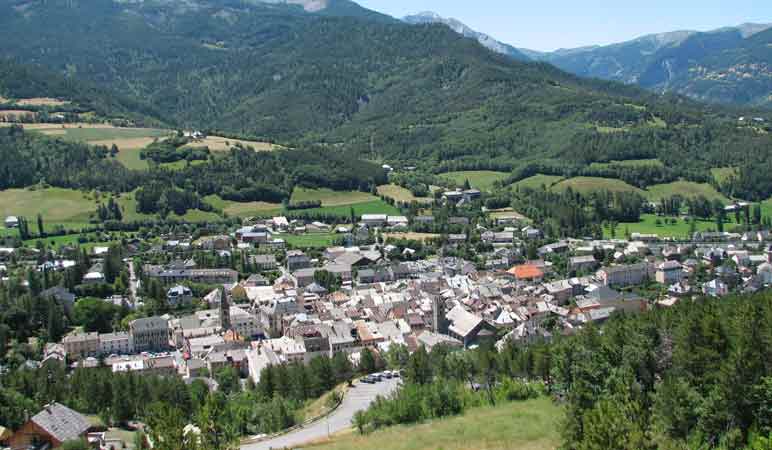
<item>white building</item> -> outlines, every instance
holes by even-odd
[[[5,227],[8,228],[17,228],[19,225],[19,220],[17,217],[13,216],[8,216],[5,220]]]
[[[115,333],[100,334],[99,339],[99,353],[102,355],[124,355],[131,354],[134,352],[132,340],[130,334],[125,332],[117,332]]]

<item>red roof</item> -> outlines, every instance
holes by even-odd
[[[544,274],[543,270],[537,266],[533,265],[528,265],[527,264],[513,267],[507,272],[513,275],[519,280],[527,280],[534,279],[543,278]]]

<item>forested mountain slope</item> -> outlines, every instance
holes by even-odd
[[[686,95],[702,101],[741,105],[749,105],[769,107],[772,103],[772,29],[770,25],[746,24],[736,27],[729,27],[709,32],[681,31],[646,36],[626,42],[611,45],[558,51],[549,53],[527,52],[532,58],[551,63],[562,69],[581,76],[600,78],[638,85],[657,92],[671,92]]]
[[[65,104],[52,108],[58,111],[79,112],[92,112],[102,118],[121,118],[130,120],[133,124],[159,124],[163,122],[156,109],[145,103],[72,78],[68,78],[44,68],[15,63],[5,59],[0,59],[0,97],[4,98],[9,108],[17,108],[15,104],[16,100],[46,97],[62,100]],[[24,108],[31,108],[28,104]]]
[[[343,15],[352,4],[331,2],[325,9],[309,13],[302,6],[260,2],[175,0],[132,2],[84,0],[4,0],[0,5],[0,55],[48,67],[69,77],[80,78],[153,105],[168,122],[180,127],[196,127],[289,144],[296,149],[319,145],[337,154],[347,151],[362,158],[437,172],[460,169],[494,169],[514,172],[512,181],[536,172],[614,177],[631,180],[639,187],[683,178],[703,182],[709,180],[712,167],[738,167],[754,181],[733,180],[732,193],[755,198],[772,194],[772,182],[757,182],[770,161],[771,138],[764,125],[737,127],[738,113],[713,109],[676,97],[664,97],[620,84],[577,78],[547,64],[519,62],[493,52],[441,25],[409,25],[362,13]],[[656,157],[666,164],[659,168],[587,171],[590,163]]]

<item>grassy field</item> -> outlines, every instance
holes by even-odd
[[[290,202],[295,203],[314,201],[320,201],[323,207],[327,207],[347,205],[370,202],[378,199],[378,197],[368,193],[357,191],[334,191],[326,188],[318,189],[312,189],[297,187],[293,191]]]
[[[554,185],[552,189],[562,191],[570,187],[576,192],[579,192],[584,194],[596,191],[604,190],[612,192],[636,192],[645,195],[644,191],[617,179],[590,177],[576,177],[559,182]]]
[[[410,190],[393,184],[379,186],[377,188],[379,195],[392,199],[398,202],[410,203],[414,202],[425,203],[431,203],[434,199],[427,197],[415,197]]]
[[[364,214],[377,214],[398,215],[402,214],[399,209],[379,199],[362,203],[348,204],[301,210],[291,211],[286,212],[286,216],[301,215],[323,215],[349,218],[351,208],[353,208],[355,215],[360,216]]]
[[[722,183],[731,176],[737,174],[737,168],[731,167],[725,167],[723,168],[715,168],[711,169],[711,173],[714,179],[720,184]]]
[[[250,141],[214,136],[207,136],[207,137],[190,144],[187,146],[193,148],[206,146],[213,152],[217,152],[226,151],[237,144],[241,144],[245,147],[251,147],[257,151],[270,151],[281,147],[265,142]]]
[[[678,181],[672,183],[649,186],[646,192],[647,199],[657,202],[661,199],[677,195],[687,198],[702,196],[712,201],[716,199],[728,204],[729,199],[719,192],[714,189],[711,185],[704,183],[699,183],[684,181]]]
[[[49,131],[43,130],[42,132],[46,134],[56,131],[54,135],[68,141],[92,143],[102,145],[112,145],[113,143],[119,147],[123,146],[127,147],[142,148],[148,144],[140,145],[149,139],[149,144],[153,138],[162,137],[169,134],[168,130],[141,128],[86,127],[70,127],[62,129],[54,129]],[[58,133],[62,131],[65,133]]]
[[[467,179],[473,188],[483,191],[492,191],[494,182],[505,179],[509,174],[503,172],[489,171],[462,171],[458,172],[450,172],[438,175],[460,186],[462,186]]]
[[[298,235],[293,235],[287,234],[278,236],[282,239],[284,239],[287,244],[299,248],[324,248],[332,246],[337,238],[338,239],[342,236],[331,233],[308,233],[310,234]]]
[[[678,217],[676,224],[672,225],[668,223],[668,218],[661,217],[651,214],[641,215],[642,220],[637,223],[620,223],[616,228],[616,238],[625,238],[625,230],[629,230],[630,233],[655,234],[662,238],[668,237],[677,238],[685,238],[689,237],[690,224]],[[716,222],[711,220],[709,221],[698,221],[696,227],[697,231],[705,231],[716,230]],[[604,226],[604,237],[611,237],[611,232],[610,227]],[[731,227],[734,222],[733,217],[726,217],[732,223],[727,223],[725,227]],[[661,221],[660,226],[656,224],[657,219]]]
[[[548,175],[538,174],[533,176],[519,181],[512,186],[523,188],[527,188],[535,190],[539,189],[543,186],[548,189],[552,186],[565,179],[561,176],[556,176]]]
[[[240,217],[262,216],[271,215],[273,216],[282,214],[282,205],[278,204],[263,202],[236,202],[225,200],[216,195],[206,196],[204,200],[216,208],[231,216]]]
[[[78,229],[89,226],[89,216],[96,211],[96,202],[80,191],[56,188],[32,190],[11,189],[0,192],[0,217],[15,216],[23,216],[28,219],[31,231],[37,232],[36,218],[39,213],[43,216],[45,227],[59,225],[69,229]]]
[[[303,448],[318,450],[355,450],[364,449],[397,450],[546,450],[558,449],[560,443],[559,432],[560,428],[561,410],[546,398],[534,400],[502,404],[496,407],[479,408],[469,411],[463,416],[410,426],[396,426],[362,436],[352,431],[335,437],[326,442],[320,442]]]

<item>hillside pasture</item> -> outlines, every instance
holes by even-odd
[[[15,216],[22,216],[27,218],[30,226],[30,231],[37,232],[36,218],[39,213],[42,217],[46,228],[60,225],[67,229],[81,229],[89,226],[90,216],[96,212],[97,202],[88,195],[76,190],[56,188],[47,188],[34,190],[20,189],[11,189],[0,192],[0,217]]]
[[[719,200],[725,203],[729,203],[729,199],[719,192],[709,184],[684,181],[679,181],[671,183],[649,186],[646,192],[646,197],[653,202],[657,202],[662,199],[678,195],[685,198],[694,198],[702,196],[711,201],[715,200]]]
[[[473,409],[461,416],[444,419],[433,420],[422,424],[392,426],[364,435],[354,431],[343,432],[328,439],[302,447],[311,450],[357,450],[361,449],[402,450],[554,450],[560,446],[560,424],[562,416],[562,410],[546,397],[533,400],[506,403],[493,407],[482,407]]]
[[[218,136],[207,136],[206,138],[197,140],[191,143],[186,146],[193,148],[206,146],[213,152],[217,152],[228,151],[232,147],[240,144],[245,147],[250,147],[257,151],[271,151],[280,147],[270,143],[263,142],[242,140],[222,137]]]
[[[550,189],[554,185],[564,180],[564,177],[560,176],[537,174],[514,183],[514,186],[518,188],[526,188],[534,190],[540,189],[543,185],[546,189]]]
[[[229,216],[242,217],[242,218],[256,216],[263,217],[268,215],[273,216],[278,215],[282,213],[282,204],[263,202],[237,202],[225,200],[216,195],[212,195],[204,198],[205,201]]]
[[[414,202],[423,203],[430,203],[434,200],[428,197],[417,197],[409,190],[403,187],[392,184],[387,185],[382,185],[377,187],[378,194],[384,197],[390,198],[397,202],[410,203]]]
[[[721,168],[712,168],[711,173],[715,181],[720,184],[727,180],[730,177],[738,173],[738,169],[734,167],[725,167]]]
[[[461,171],[457,172],[450,172],[438,175],[440,177],[449,181],[460,187],[468,180],[471,187],[483,191],[491,191],[495,182],[505,179],[509,174],[504,172],[488,171]]]
[[[558,191],[564,191],[570,187],[573,191],[585,194],[600,191],[608,191],[613,193],[620,192],[633,192],[645,195],[644,191],[626,183],[624,181],[617,179],[590,177],[576,177],[565,180],[553,185],[552,189]]]
[[[343,218],[349,218],[352,208],[356,217],[360,217],[365,214],[376,214],[397,215],[401,214],[400,210],[393,206],[379,199],[353,204],[347,204],[335,206],[324,206],[320,208],[290,211],[284,212],[288,217],[299,216],[312,216],[316,215],[321,216],[333,216]]]
[[[323,207],[330,207],[372,202],[380,199],[372,194],[358,191],[335,191],[327,188],[317,189],[312,189],[300,187],[296,187],[293,191],[290,202],[293,204],[312,201],[320,201]]]

